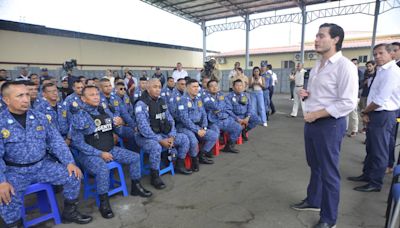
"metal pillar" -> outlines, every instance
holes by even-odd
[[[301,64],[304,64],[304,50],[305,34],[305,30],[307,19],[306,5],[302,1],[300,8],[301,6],[302,20],[302,25],[301,42],[301,48],[300,52],[301,54],[301,61],[300,59]]]
[[[203,33],[203,64],[206,60],[206,51],[207,53],[206,46],[206,30],[205,21],[202,21],[201,26]]]
[[[378,21],[378,19],[380,8],[380,0],[376,0],[375,7],[374,21],[373,30],[371,45],[370,54],[369,59],[373,59],[373,49],[375,45],[376,33]]]
[[[246,60],[245,64],[245,68],[246,70],[249,69],[249,40],[250,24],[249,16],[250,15],[246,14],[245,19],[245,23],[246,39],[246,45],[245,62]]]

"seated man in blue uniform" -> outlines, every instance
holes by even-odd
[[[232,112],[232,108],[231,104],[225,97],[223,93],[219,91],[218,81],[214,80],[210,80],[207,84],[208,89],[208,93],[203,99],[205,108],[207,112],[208,119],[211,124],[216,126],[223,131],[229,133],[229,137],[228,141],[223,150],[223,151],[228,152],[235,153],[239,153],[239,150],[235,148],[236,141],[241,134],[242,128],[240,124],[236,120],[236,115]]]
[[[82,224],[91,223],[92,217],[80,214],[77,209],[80,186],[81,171],[74,163],[73,157],[61,136],[53,125],[49,123],[48,119],[42,114],[34,110],[30,109],[30,99],[28,90],[23,81],[18,82],[8,82],[3,85],[2,89],[3,99],[8,108],[0,114],[0,127],[1,131],[0,138],[0,215],[5,222],[7,227],[22,227],[21,210],[23,206],[22,196],[28,186],[35,183],[47,183],[55,185],[63,185],[64,191],[64,209],[62,215],[63,222],[68,223],[72,222]],[[47,153],[50,153],[58,159],[57,163],[50,159]]]
[[[233,82],[233,91],[229,93],[229,94],[225,99],[230,102],[232,107],[232,111],[236,117],[235,120],[243,127],[242,133],[242,137],[244,141],[248,141],[247,132],[255,127],[259,124],[262,124],[260,119],[254,112],[253,114],[249,96],[244,91],[244,85],[242,80],[238,79]]]
[[[66,108],[67,112],[67,116],[68,124],[71,125],[71,117],[72,117],[70,108],[73,107],[79,107],[83,105],[83,103],[81,99],[80,99],[84,85],[81,81],[77,80],[73,82],[73,90],[74,92],[67,97],[66,98],[63,103],[63,106]]]
[[[88,86],[83,89],[81,98],[83,102],[83,106],[70,108],[73,114],[72,119],[72,146],[79,151],[78,159],[86,171],[95,176],[100,202],[99,210],[103,218],[112,218],[114,215],[109,203],[108,193],[109,187],[109,170],[106,164],[111,161],[115,161],[119,163],[129,165],[129,171],[132,182],[130,195],[138,195],[142,197],[150,197],[152,193],[143,188],[140,182],[141,177],[140,168],[140,160],[138,154],[122,148],[114,146],[114,128],[112,116],[105,103],[100,104],[100,96],[98,88],[94,86]]]
[[[134,104],[136,100],[138,100],[142,94],[145,90],[146,89],[147,79],[148,81],[147,77],[141,77],[139,80],[139,87],[136,87],[134,91],[133,98],[130,100],[132,100],[132,104]]]
[[[46,118],[51,122],[65,140],[66,144],[69,145],[71,140],[67,136],[69,129],[67,118],[67,111],[63,105],[59,101],[58,90],[56,85],[52,83],[47,83],[49,84],[44,85],[42,89],[42,94],[45,99],[34,109],[36,110],[44,114],[45,114]]]
[[[173,91],[175,87],[174,77],[168,77],[167,80],[167,85],[163,88],[162,88],[160,97],[166,102],[168,102],[170,97],[171,96]]]
[[[186,80],[183,78],[179,78],[176,84],[176,88],[173,89],[168,101],[168,107],[169,111],[175,120],[177,117],[177,104],[181,99],[184,94],[186,87]]]
[[[189,146],[189,141],[186,135],[180,133],[176,133],[175,123],[167,108],[167,106],[163,99],[159,98],[161,89],[161,84],[159,80],[155,78],[148,81],[147,89],[138,100],[135,106],[135,114],[139,134],[137,134],[136,139],[139,146],[150,156],[151,176],[151,184],[157,189],[162,189],[166,187],[165,185],[159,176],[159,169],[161,156],[161,152],[163,148],[173,149],[178,151],[177,157],[176,168],[177,172],[186,175],[193,173],[184,167],[184,162]]]
[[[183,133],[188,136],[190,144],[189,152],[192,160],[192,170],[196,172],[199,171],[199,162],[203,164],[213,164],[213,161],[204,155],[210,153],[218,138],[219,133],[211,129],[208,129],[208,123],[207,116],[201,98],[198,97],[199,88],[199,84],[197,80],[191,79],[186,82],[188,83],[186,87],[187,91],[178,102],[177,109],[177,125],[178,132]],[[205,142],[198,153],[198,145],[199,141]]]
[[[133,106],[128,95],[126,90],[125,85],[123,82],[118,82],[115,86],[115,95],[117,95],[121,100],[122,101],[120,105],[122,110],[123,109],[126,110],[130,116],[133,116]]]

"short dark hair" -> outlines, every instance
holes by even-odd
[[[89,81],[95,81],[91,78],[87,78],[89,79],[86,79],[85,84],[87,85]]]
[[[8,70],[2,69],[0,69],[0,71],[6,71]]]
[[[98,92],[99,90],[96,86],[92,85],[89,85],[85,87],[82,89],[82,96],[84,96],[87,89],[90,89],[95,88]]]
[[[125,88],[125,84],[122,82],[117,82],[115,86],[124,86]]]
[[[169,76],[168,78],[167,76],[167,81],[171,79],[175,79],[173,77]]]
[[[200,83],[195,79],[191,79],[193,78],[189,79],[190,80],[186,81],[186,86],[188,86],[194,83]]]
[[[234,86],[238,83],[242,83],[244,82],[240,79],[238,79],[233,82],[233,86]]]
[[[391,45],[398,46],[400,47],[400,42],[395,42],[391,43]],[[0,69],[0,71],[1,71],[1,70]]]
[[[22,81],[24,80],[20,81],[7,81],[2,85],[1,90],[1,94],[4,95],[4,92],[8,89],[9,89],[10,86],[23,85],[27,86],[26,85],[26,81]]]
[[[325,23],[319,26],[321,27],[318,28],[328,27],[329,29],[329,34],[331,38],[339,37],[339,39],[335,46],[336,46],[336,50],[337,52],[341,50],[342,49],[342,45],[344,38],[344,32],[343,28],[333,23]]]
[[[242,73],[243,73],[243,69],[240,67],[238,67],[237,70],[241,72]]]
[[[83,79],[82,78],[86,79],[86,77],[81,75],[81,76],[78,77],[79,80]]]
[[[82,83],[83,84],[80,80],[76,80],[73,82],[73,86],[75,86],[75,84]]]
[[[367,61],[366,64],[366,65],[369,64],[375,65],[376,64],[374,60],[369,60],[371,61]]]
[[[98,80],[98,78],[97,77],[93,77],[92,80]]]
[[[142,77],[141,76],[139,80],[142,81],[147,81],[148,80],[147,77],[143,76]]]
[[[38,74],[34,73],[32,73],[29,75],[29,79],[30,78],[35,75],[38,77]]]
[[[180,78],[176,81],[178,82],[182,80],[186,81],[185,78]]]
[[[28,86],[36,86],[36,84],[35,84],[31,81],[24,81],[23,79],[22,83],[23,81],[25,85]]]
[[[207,84],[207,89],[209,87],[212,82],[216,82],[218,85],[218,81],[214,79],[212,79],[208,81]]]
[[[42,86],[42,91],[46,91],[48,89],[46,88],[57,86],[53,83],[49,83]]]
[[[272,65],[270,64],[268,64],[266,65],[267,69],[272,70]]]
[[[357,58],[352,58],[351,61],[357,61],[357,64],[359,62]]]

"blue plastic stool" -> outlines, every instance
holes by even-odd
[[[145,164],[144,161],[144,157],[146,153],[145,153],[143,149],[140,149],[140,156],[141,174],[144,175],[149,175],[150,173],[150,164]],[[176,173],[174,173],[174,168],[173,163],[174,162],[170,161],[168,166],[167,166],[161,161],[159,169],[159,174],[160,176],[166,173],[170,172],[172,176]],[[165,149],[165,150],[162,151],[162,153],[167,152],[169,151]],[[161,169],[162,165],[166,167]]]
[[[110,171],[110,189],[107,196],[111,196],[120,192],[122,192],[124,197],[128,196],[128,192],[122,167],[120,164],[114,161],[110,161],[112,162],[107,163],[107,166]],[[96,190],[97,185],[95,179],[93,183],[90,183],[90,180],[89,180],[92,175],[85,171],[83,180],[84,182],[84,199],[86,200],[90,198],[91,197],[95,197],[97,206],[101,205],[100,204],[99,198],[97,193]],[[120,180],[119,181],[114,178],[114,170],[117,169],[118,171],[119,176]]]
[[[22,202],[24,202],[24,197],[29,194],[36,193],[37,195],[37,204],[30,207],[25,208],[23,205],[21,213],[23,220],[24,227],[29,227],[50,219],[54,219],[56,225],[61,223],[60,216],[56,199],[51,185],[43,183],[37,183],[31,185],[27,188],[22,196]],[[26,212],[37,208],[39,208],[41,214],[45,214],[28,222],[25,216]]]

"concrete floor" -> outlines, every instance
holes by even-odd
[[[250,141],[240,146],[241,154],[228,154],[224,153],[215,159],[215,165],[202,165],[199,172],[189,176],[176,175],[172,176],[168,174],[162,177],[168,186],[165,190],[157,191],[149,185],[149,176],[144,177],[142,181],[147,188],[154,192],[154,196],[150,199],[116,196],[111,198],[111,203],[116,217],[108,220],[102,218],[96,208],[93,200],[82,201],[80,205],[81,211],[94,215],[94,221],[85,227],[101,228],[118,227],[220,227],[261,227],[282,228],[311,227],[319,220],[319,214],[314,212],[298,212],[289,208],[290,204],[300,201],[305,197],[309,176],[309,169],[305,160],[303,136],[303,118],[286,118],[293,102],[288,99],[288,95],[277,95],[274,99],[278,112],[272,116],[268,128],[258,127],[250,133]],[[385,177],[385,185],[382,191],[378,193],[362,193],[351,190],[359,183],[348,182],[345,177],[361,174],[362,163],[365,153],[365,147],[362,143],[365,135],[359,134],[356,138],[344,138],[341,155],[341,170],[342,180],[338,227],[342,228],[359,227],[383,227],[390,176]],[[80,225],[58,225],[62,228],[84,227]],[[52,221],[36,227],[53,227]]]

